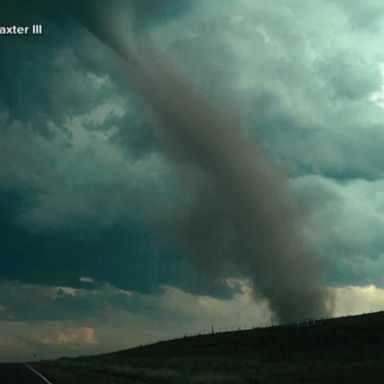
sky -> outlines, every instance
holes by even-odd
[[[270,228],[261,214],[256,223],[242,212],[237,216],[227,207],[244,198],[244,188],[227,189],[233,178],[213,180],[218,172],[210,160],[200,160],[204,155],[193,136],[170,135],[171,118],[164,119],[145,90],[125,68],[108,39],[81,12],[39,1],[4,1],[0,6],[0,26],[43,24],[44,35],[0,36],[0,361],[32,359],[34,353],[43,358],[111,351],[187,334],[210,331],[211,324],[222,330],[270,323],[275,310],[271,289],[281,287],[278,274],[269,273],[268,290],[261,283],[263,262],[251,251],[258,248],[238,246],[253,236],[263,245],[263,227]],[[214,158],[233,164],[242,164],[244,148],[249,151],[244,168],[252,181],[260,168],[268,175],[278,173],[278,191],[295,209],[295,217],[288,216],[279,228],[290,236],[273,237],[279,250],[286,249],[285,238],[299,237],[306,257],[286,264],[287,274],[300,280],[314,259],[321,289],[332,297],[328,315],[342,315],[381,310],[384,305],[384,153],[384,48],[384,8],[379,1],[316,0],[202,0],[156,2],[147,0],[132,4],[134,9],[106,24],[114,32],[134,18],[134,34],[141,36],[202,98],[214,106],[221,121],[230,121],[231,140],[239,145],[233,155]],[[209,151],[223,142],[219,132],[211,141]],[[273,192],[266,204],[275,205]],[[165,91],[160,100],[172,100]],[[258,216],[258,209],[251,209],[251,217]],[[291,221],[295,234],[285,225]],[[244,147],[242,139],[255,145]]]

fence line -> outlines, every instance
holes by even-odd
[[[175,338],[166,340],[162,339],[157,342],[158,343],[175,340],[179,340],[192,337],[201,336],[229,333],[241,331],[247,331],[263,329],[298,327],[323,326],[327,321],[331,320],[347,318],[355,315],[347,315],[343,315],[332,317],[326,317],[314,319],[310,318],[304,319],[298,319],[294,321],[286,323],[282,323],[277,321],[271,317],[270,322],[260,322],[256,324],[254,323],[251,325],[248,324],[244,325],[234,325],[223,327],[216,328],[215,324],[211,324],[211,327],[203,330],[189,332],[185,332],[183,336],[175,337]],[[368,312],[361,314],[357,315],[357,316],[369,314],[373,312]]]

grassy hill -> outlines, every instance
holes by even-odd
[[[44,364],[42,369],[57,370],[78,375],[84,383],[98,383],[215,384],[229,384],[322,383],[382,383],[384,379],[384,312],[297,324],[189,337],[167,341],[108,354],[71,359],[67,358]]]

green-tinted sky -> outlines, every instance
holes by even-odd
[[[229,266],[215,273],[194,262],[175,239],[182,238],[202,193],[198,181],[202,175],[183,158],[171,158],[156,115],[125,81],[114,53],[94,37],[61,7],[49,8],[49,2],[4,1],[0,8],[0,25],[43,23],[44,36],[0,36],[0,337],[0,359],[27,358],[35,351],[44,356],[111,350],[207,327],[213,322],[238,326],[267,320],[269,312],[264,301],[254,304],[244,274]],[[165,2],[142,1],[138,11],[139,28],[197,89],[234,118],[239,136],[249,132],[260,145],[268,161],[287,174],[288,192],[302,211],[302,233],[307,249],[321,261],[323,282],[337,292],[337,312],[376,309],[383,301],[384,253],[384,92],[382,87],[384,70],[384,5],[379,1],[326,0],[322,1],[276,0],[196,0]]]

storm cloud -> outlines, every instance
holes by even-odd
[[[200,99],[228,135],[214,134],[216,153],[203,146],[207,132],[196,140],[168,129],[175,125],[174,113],[158,113],[169,99],[181,110],[179,98],[147,97],[151,82],[139,75],[137,61],[126,71],[124,61],[98,39],[104,36],[86,31],[80,17],[73,17],[64,3],[53,9],[48,1],[2,1],[0,11],[5,24],[43,23],[45,34],[39,38],[23,37],[1,38],[0,87],[0,181],[0,275],[3,282],[91,289],[79,278],[83,276],[124,289],[154,295],[162,284],[177,287],[189,292],[228,299],[238,289],[226,286],[223,277],[256,276],[260,270],[252,271],[253,260],[239,255],[249,254],[249,243],[260,246],[272,238],[256,207],[249,209],[253,187],[249,187],[249,171],[282,169],[286,180],[274,170],[266,180],[275,190],[265,207],[276,197],[284,211],[282,237],[294,232],[298,244],[306,243],[303,255],[315,255],[320,262],[323,280],[327,286],[372,284],[382,288],[383,257],[381,252],[383,153],[383,13],[380,1],[326,1],[322,2],[222,0],[216,1],[172,2],[151,9],[149,1],[140,11],[134,29],[140,63],[151,55],[150,78],[163,90],[166,82],[158,81],[159,71],[186,84],[187,91],[194,89],[193,100]],[[239,163],[248,164],[240,173],[234,171]],[[298,209],[288,201],[292,198],[300,205]],[[245,238],[241,243],[236,235],[241,231]],[[243,148],[238,157],[232,148]],[[269,259],[264,265],[273,270]],[[319,270],[315,262],[309,269]]]
[[[251,278],[256,292],[268,298],[271,308],[280,319],[289,320],[306,316],[317,317],[326,313],[326,296],[320,286],[319,274],[314,259],[305,251],[297,232],[296,214],[286,199],[282,178],[276,171],[267,165],[255,146],[250,145],[247,137],[242,137],[236,132],[222,110],[216,111],[207,98],[197,92],[144,40],[137,35],[135,29],[135,5],[117,2],[105,8],[105,3],[100,2],[92,5],[86,3],[73,7],[72,11],[92,33],[112,48],[124,61],[121,66],[138,92],[152,108],[160,120],[165,139],[171,142],[170,151],[172,159],[186,162],[197,168],[202,174],[200,178],[195,180],[201,195],[183,224],[186,233],[177,233],[184,241],[182,250],[198,261],[198,266],[211,279],[224,278],[229,266],[239,270],[242,275]],[[180,243],[180,239],[173,239]]]

